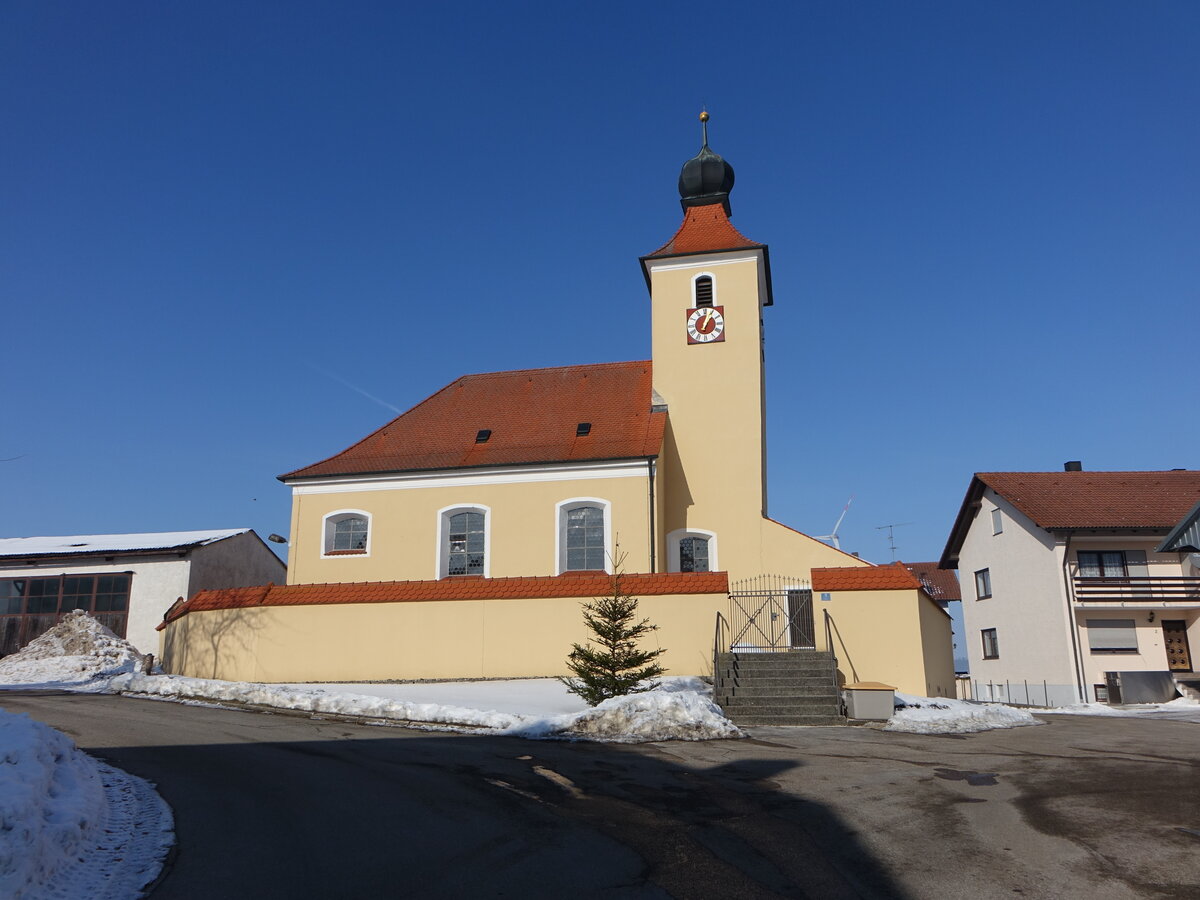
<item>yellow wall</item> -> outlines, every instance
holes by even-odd
[[[580,598],[530,599],[263,607],[191,613],[166,626],[163,665],[171,674],[256,682],[343,681],[541,676],[567,674],[565,662],[573,642],[585,643],[589,635],[583,623]],[[715,613],[726,608],[726,596],[722,594],[652,596],[639,598],[639,614],[660,628],[641,642],[644,648],[665,647],[667,651],[659,660],[674,674],[710,674]]]
[[[837,659],[839,675],[845,682],[876,681],[891,685],[905,693],[929,696],[955,696],[951,635],[951,619],[933,601],[915,590],[845,591],[831,592],[831,601],[821,601],[821,593],[814,593],[814,619],[818,648],[827,650],[823,610],[831,616],[832,648]]]
[[[615,556],[626,554],[625,572],[649,572],[650,510],[648,477],[641,476],[524,482],[453,487],[426,487],[319,493],[296,493],[293,498],[292,548],[289,557],[288,584],[297,584],[436,579],[442,576],[437,567],[440,534],[439,510],[449,506],[478,504],[488,507],[490,577],[556,575],[556,538],[558,534],[557,503],[576,497],[598,498],[610,502]],[[369,555],[322,557],[325,515],[346,508],[371,513]]]

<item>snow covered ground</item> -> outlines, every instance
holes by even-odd
[[[405,725],[446,730],[470,730],[532,738],[586,739],[628,743],[667,740],[702,740],[741,737],[741,733],[710,699],[710,689],[698,677],[664,677],[656,690],[614,699],[590,709],[554,679],[416,684],[259,684],[188,678],[179,676],[123,674],[110,680],[108,689],[164,699],[252,704],[313,713],[324,713],[394,721]]]
[[[89,898],[119,900],[140,895],[140,890],[156,877],[173,842],[173,819],[169,808],[149,783],[98,761],[78,750],[68,737],[27,716],[0,712],[0,897],[27,900]]]
[[[999,704],[984,704],[945,698],[929,698],[896,692],[897,710],[884,727],[885,731],[931,734],[959,734],[1006,728],[1044,724],[1027,711]]]

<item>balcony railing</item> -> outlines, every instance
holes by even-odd
[[[1073,580],[1076,603],[1101,603],[1116,602],[1139,603],[1164,603],[1176,605],[1200,604],[1200,578],[1184,576],[1151,576],[1097,577],[1075,576]]]

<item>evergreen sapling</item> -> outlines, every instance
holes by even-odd
[[[587,645],[574,644],[566,664],[574,677],[558,678],[571,693],[577,694],[592,707],[613,697],[649,691],[658,685],[646,682],[665,673],[666,669],[654,661],[663,653],[664,649],[640,650],[637,646],[638,639],[658,628],[646,619],[636,622],[638,600],[622,589],[621,574],[612,577],[612,595],[596,599],[583,605],[584,621],[594,636]]]

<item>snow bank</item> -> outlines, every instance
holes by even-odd
[[[16,898],[125,898],[134,896],[157,875],[173,839],[171,811],[147,783],[97,761],[78,750],[66,736],[24,715],[0,714],[0,897]]]
[[[59,623],[17,652],[0,659],[0,685],[63,684],[76,684],[135,670],[142,664],[143,657],[134,647],[84,612],[77,610],[66,615]]]
[[[567,738],[625,742],[668,740],[698,740],[739,737],[742,733],[724,717],[718,706],[696,689],[708,690],[700,679],[674,677],[653,691],[607,701],[594,708],[560,715],[542,716],[472,708],[442,703],[415,702],[394,696],[373,696],[313,687],[233,682],[162,675],[149,676],[132,673],[116,676],[110,683],[111,690],[175,700],[198,700],[252,704],[297,711],[366,717],[447,729],[467,728],[530,738]],[[380,689],[404,687],[400,685],[380,685]]]
[[[1023,726],[1045,724],[1025,710],[999,704],[983,704],[944,698],[931,698],[904,694],[897,691],[895,697],[898,705],[896,711],[883,728],[887,731],[929,734],[957,734]]]

